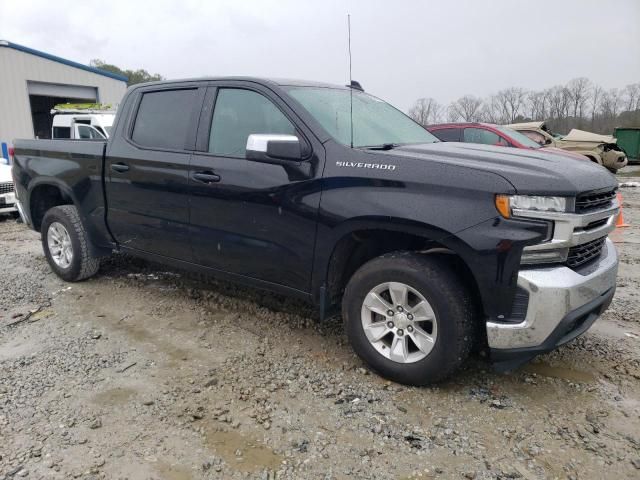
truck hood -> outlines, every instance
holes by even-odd
[[[410,145],[399,147],[392,150],[379,152],[390,156],[411,157],[427,161],[440,162],[470,169],[469,175],[473,175],[472,169],[496,174],[508,181],[518,193],[527,194],[572,196],[587,191],[602,189],[613,189],[617,187],[617,182],[614,176],[603,167],[591,162],[587,162],[546,151],[491,146],[476,144],[449,142],[438,142],[433,144]]]

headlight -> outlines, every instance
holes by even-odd
[[[547,196],[506,195],[496,195],[495,200],[495,205],[499,213],[505,218],[511,218],[513,209],[521,210],[536,211],[567,212],[567,197]]]

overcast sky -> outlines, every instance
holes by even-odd
[[[465,94],[484,96],[511,85],[540,90],[584,75],[607,89],[640,82],[640,0],[420,1],[339,1],[327,0],[267,1],[263,0],[209,1],[52,1],[0,0],[0,38],[83,63],[96,57],[124,68],[140,68],[172,78],[212,75],[247,75],[309,79],[344,84],[348,78],[346,14],[352,13],[353,78],[360,81],[366,90],[406,110],[419,97],[433,97],[444,104]]]

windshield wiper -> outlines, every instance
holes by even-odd
[[[360,147],[370,150],[390,150],[398,147],[402,145],[395,143],[385,143],[378,145]]]

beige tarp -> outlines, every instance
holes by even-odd
[[[603,135],[576,129],[572,129],[569,133],[561,139],[567,141],[583,142],[606,143],[616,143],[616,139],[610,135]]]

